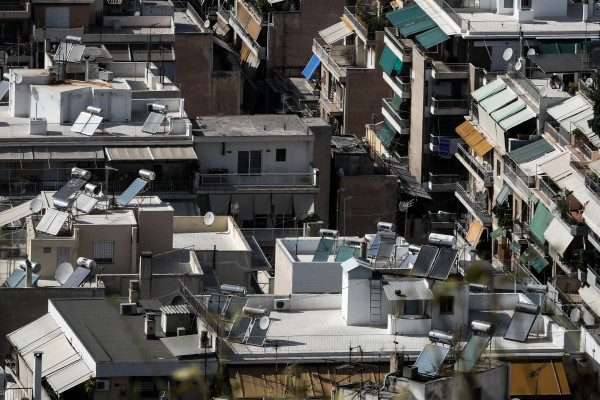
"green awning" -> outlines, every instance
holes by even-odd
[[[512,90],[507,88],[483,100],[479,103],[484,110],[489,114],[495,111],[500,109],[511,102],[517,98],[516,93]]]
[[[520,244],[518,242],[514,241],[509,246],[509,248],[513,253],[519,251],[520,249]]]
[[[517,98],[517,101],[513,102],[498,110],[491,113],[490,115],[497,123],[504,119],[526,108],[526,104],[521,100]]]
[[[532,267],[539,273],[550,263],[542,257],[533,247],[529,247],[519,258],[522,263],[526,263],[529,262]]]
[[[396,58],[396,60],[393,69],[400,74],[402,67],[403,63],[401,59],[400,58]]]
[[[443,32],[439,27],[436,27],[431,29],[416,36],[417,41],[424,47],[428,49],[451,38]]]
[[[511,187],[505,183],[503,187],[499,193],[496,199],[496,203],[499,204],[501,204],[505,202],[509,195],[511,190]]]
[[[437,26],[435,22],[429,17],[426,17],[409,25],[407,25],[400,29],[400,33],[405,37],[433,28]]]
[[[547,228],[548,224],[553,217],[551,213],[542,203],[538,203],[536,210],[530,224],[530,229],[531,233],[539,239],[543,243],[547,242],[546,241],[544,233]]]
[[[384,146],[389,147],[398,134],[394,127],[385,119],[376,135],[379,137]]]
[[[584,49],[585,46],[587,50],[588,45],[580,40],[566,39],[560,40],[538,40],[538,45],[541,54],[570,54],[581,53]]]
[[[410,6],[401,8],[397,10],[390,12],[385,15],[390,22],[398,29],[411,24],[416,20],[422,19],[428,15],[417,5],[415,4]]]
[[[492,238],[497,240],[498,238],[506,233],[506,230],[502,228],[498,228],[490,233],[490,235]]]
[[[529,108],[525,108],[517,113],[499,122],[499,124],[504,130],[508,130],[514,127],[531,119],[536,117],[536,113]]]
[[[478,102],[502,90],[507,86],[505,82],[501,79],[498,78],[493,81],[482,87],[472,92],[471,95],[474,100]]]
[[[518,164],[520,164],[534,160],[554,150],[553,146],[543,138],[534,142],[518,149],[510,152],[508,154],[512,159],[512,160]]]
[[[539,201],[539,200],[535,194],[531,194],[530,199],[530,200],[534,205],[538,203]]]
[[[391,49],[387,46],[385,46],[385,47],[380,58],[379,63],[385,72],[389,75],[391,74],[394,68],[397,58],[396,56]]]
[[[396,94],[395,95],[393,99],[390,104],[394,110],[398,110],[400,106],[403,102],[403,98]]]
[[[559,54],[560,52],[560,48],[557,42],[558,41],[548,40],[538,40],[537,43],[541,54]]]

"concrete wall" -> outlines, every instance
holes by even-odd
[[[329,214],[330,177],[331,161],[330,149],[331,147],[331,126],[321,119],[304,119],[303,122],[309,127],[315,138],[313,149],[312,162],[315,167],[319,169],[317,181],[319,189],[315,199],[315,211],[319,217],[324,223],[324,227],[328,228],[330,219]]]
[[[432,286],[432,291],[436,299],[431,307],[432,329],[447,331],[467,331],[469,322],[468,318],[469,314],[469,287],[461,282],[448,281],[440,284],[436,284]],[[454,296],[453,313],[440,313],[440,305],[439,300],[440,296]]]
[[[69,248],[69,263],[75,267],[76,261],[79,256],[78,245],[79,230],[76,228],[72,237],[54,237],[46,235],[42,236],[36,236],[31,218],[27,218],[27,252],[29,259],[42,265],[42,268],[39,274],[42,279],[54,279],[55,274],[58,263],[58,248]]]
[[[347,5],[354,5],[354,2],[345,0],[332,0],[325,2],[321,0],[302,0],[300,12],[273,13],[273,26],[269,28],[270,44],[269,55],[271,59],[271,67],[305,67],[312,56],[312,44],[313,38],[319,37],[318,32],[340,21],[340,17],[343,13],[343,7]]]
[[[6,335],[43,316],[48,311],[48,300],[56,298],[79,298],[102,297],[106,296],[104,288],[2,288],[0,290],[0,309],[3,310],[3,322],[0,326],[0,352],[3,354],[8,352],[8,342]]]
[[[151,283],[150,298],[156,298],[161,297],[162,304],[166,304],[177,294],[173,294],[178,288],[178,284],[180,280],[184,282],[186,287],[194,294],[201,294],[203,291],[204,274],[153,274],[151,278]],[[98,275],[98,279],[102,281],[105,289],[106,295],[115,295],[123,297],[128,297],[129,293],[129,282],[132,280],[139,280],[139,274],[105,274]]]
[[[137,209],[138,235],[138,245],[136,257],[138,257],[142,251],[150,251],[155,255],[171,251],[173,248],[173,222],[174,210],[170,207],[141,207]]]
[[[90,4],[38,4],[33,4],[33,13],[32,18],[36,27],[42,27],[46,26],[46,9],[54,7],[69,7],[69,28],[84,27],[86,33],[89,26],[90,16]]]
[[[111,264],[102,263],[104,273],[130,273],[135,271],[136,264],[137,244],[137,228],[133,225],[79,225],[79,246],[78,253],[80,256],[94,259],[93,242],[114,242],[113,263]]]
[[[393,97],[393,91],[383,79],[383,70],[377,61],[375,68],[371,69],[359,68],[355,69],[351,68],[347,68],[346,86],[344,104],[344,110],[343,133],[355,135],[360,138],[365,136],[364,124],[371,123],[371,113],[375,110],[381,110],[382,98],[389,98]],[[378,61],[384,48],[384,32],[376,32],[377,43],[375,59]]]
[[[175,67],[175,84],[181,88],[182,95],[186,100],[186,113],[191,118],[203,115],[239,115],[242,101],[242,80],[240,72],[236,71],[218,72],[213,70],[213,49],[212,34],[200,33],[189,33],[181,34],[177,33],[175,37],[175,49],[177,60]]]
[[[368,326],[370,323],[371,310],[370,307],[370,279],[348,279],[348,274],[343,272],[342,291],[342,304],[346,303],[346,312],[344,315],[344,306],[342,306],[342,315],[348,326],[353,326],[359,325]]]
[[[342,288],[342,269],[340,263],[330,262],[297,262],[292,265],[292,291],[289,293],[326,293],[341,292]]]
[[[425,82],[426,76],[425,61],[422,55],[413,47],[412,58],[412,69],[411,100],[411,113],[410,136],[408,153],[409,157],[409,165],[411,174],[415,176],[418,182],[423,182],[422,163],[424,149],[423,130],[424,105],[428,102],[425,91]]]
[[[211,226],[204,224],[204,217],[174,216],[173,219],[173,233],[180,233],[203,232],[226,232],[229,228],[233,226],[232,217],[224,216],[215,216],[214,222],[210,225]]]

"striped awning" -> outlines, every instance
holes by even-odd
[[[507,86],[505,82],[501,79],[498,78],[493,81],[482,87],[472,92],[471,95],[474,100],[478,102],[501,91]]]
[[[504,130],[508,130],[514,127],[531,119],[536,117],[536,113],[528,107],[521,111],[503,120],[499,123]]]
[[[340,41],[353,34],[353,31],[349,27],[344,21],[341,21],[323,30],[319,31],[319,35],[324,39],[327,44],[332,45]]]
[[[493,147],[490,143],[486,141],[479,131],[472,125],[470,121],[466,121],[459,125],[456,129],[456,131],[461,138],[481,157],[491,150]]]
[[[517,99],[517,100],[491,113],[490,116],[498,123],[504,119],[509,117],[519,112],[527,107],[525,103],[521,99]]]
[[[427,31],[416,36],[417,41],[427,49],[428,49],[449,39],[450,39],[450,36],[443,32],[441,28],[436,27]]]
[[[521,164],[535,159],[540,157],[554,150],[554,147],[544,139],[541,139],[518,149],[510,152],[508,154],[517,164]]]
[[[507,88],[483,100],[479,103],[484,110],[489,114],[503,107],[516,99],[517,97],[516,93],[510,89]]]

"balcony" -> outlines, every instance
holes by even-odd
[[[434,213],[428,210],[428,216],[432,230],[438,230],[453,229],[458,221],[464,221],[466,217],[466,214],[444,212],[440,212]]]
[[[411,98],[411,82],[409,77],[405,77],[394,75],[396,76],[391,76],[384,72],[383,75],[384,80],[392,89],[397,95],[403,98]]]
[[[346,45],[332,46],[328,45],[322,38],[315,38],[313,41],[313,45],[312,49],[313,53],[317,55],[323,65],[340,80],[345,80],[346,76],[346,72],[345,67],[354,66],[356,62],[355,45]]]
[[[315,187],[317,184],[317,171],[316,169],[311,173],[266,173],[253,175],[231,174],[200,174],[200,188],[212,188],[261,187]]]
[[[237,35],[241,38],[244,43],[252,52],[256,56],[261,60],[266,59],[266,48],[259,45],[252,37],[247,30],[238,19],[237,16],[230,12],[229,15],[229,24],[233,29]]]
[[[552,202],[558,195],[550,186],[549,184],[544,181],[544,179],[540,179],[539,182],[539,190],[546,198],[550,202]]]
[[[412,40],[408,39],[400,38],[399,34],[397,29],[392,27],[386,27],[384,31],[385,33],[384,42],[395,54],[399,56],[400,60],[404,63],[408,63],[412,62],[412,47],[414,43]]]
[[[456,182],[455,196],[459,199],[464,206],[476,217],[482,225],[487,226],[491,226],[492,222],[492,218],[491,214],[487,210],[487,205],[482,204],[474,199],[474,198],[467,190],[467,182]]]
[[[598,200],[600,200],[600,179],[596,177],[596,178],[586,175],[585,180],[585,186],[595,195]]]
[[[344,106],[343,101],[337,102],[332,102],[322,90],[320,93],[320,103],[323,108],[332,116],[339,116],[343,115]]]
[[[469,63],[444,63],[440,61],[432,61],[432,77],[435,79],[467,79],[469,76]]]
[[[504,176],[508,178],[509,185],[518,190],[524,195],[523,199],[528,199],[531,195],[531,190],[529,184],[522,179],[521,176],[522,174],[529,182],[529,177],[523,174],[518,167],[512,167],[509,163],[505,163],[504,168]],[[535,177],[532,181],[532,187],[535,183]]]
[[[424,188],[429,192],[451,192],[455,190],[456,184],[461,178],[461,176],[454,174],[434,174],[429,171],[429,181],[423,183]]]
[[[68,182],[64,181],[40,181],[38,182],[13,182],[9,183],[5,182],[0,182],[0,195],[7,196],[9,195],[27,198],[37,196],[42,191],[57,191]],[[193,182],[191,179],[183,181],[152,181],[144,195],[163,194],[193,194]],[[107,194],[121,194],[130,186],[131,182],[110,182],[107,189],[103,192]],[[103,182],[96,182],[100,184]]]
[[[464,165],[475,178],[481,181],[487,186],[491,186],[493,183],[493,173],[492,166],[486,163],[480,164],[474,157],[469,154],[469,150],[467,148],[465,144],[458,144],[458,151],[456,154],[457,159]]]
[[[464,115],[468,114],[469,99],[465,97],[463,98],[443,98],[440,96],[434,96],[431,100],[431,113],[434,115]]]
[[[566,145],[571,144],[571,134],[565,130],[556,122],[546,122],[546,133],[555,140],[558,144],[563,146]]]
[[[355,32],[360,39],[365,43],[370,40],[374,40],[375,38],[374,32],[369,32],[365,26],[362,20],[356,15],[357,7],[353,6],[344,7],[344,15],[347,19],[353,26],[355,28]]]
[[[409,112],[405,111],[395,110],[391,103],[393,99],[382,99],[382,113],[385,118],[393,124],[397,131],[401,134],[410,134],[410,125]],[[406,118],[402,118],[401,114],[406,116]]]
[[[0,2],[0,11],[4,20],[29,19],[31,16],[31,7],[29,1],[20,1],[6,2],[2,1],[4,2]]]
[[[532,233],[530,229],[530,222],[523,222],[522,225],[522,233],[526,235],[528,239],[542,249],[544,249],[544,243],[540,240],[533,234]]]

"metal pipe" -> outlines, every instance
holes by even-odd
[[[34,371],[33,394],[33,400],[41,400],[41,391],[42,369],[42,356],[43,352],[39,351],[34,351]]]

